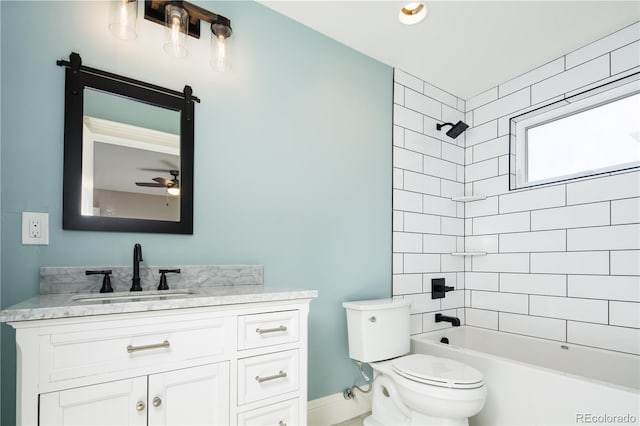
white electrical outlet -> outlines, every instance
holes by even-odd
[[[49,245],[48,217],[48,213],[22,212],[22,245]]]
[[[37,239],[41,238],[41,224],[39,219],[34,218],[29,220],[29,237],[32,238],[37,238]]]

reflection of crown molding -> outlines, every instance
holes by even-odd
[[[83,116],[84,124],[90,129],[93,134],[95,141],[134,148],[180,156],[180,136],[178,135],[112,121],[97,118],[88,116]]]

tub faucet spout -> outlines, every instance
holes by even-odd
[[[446,316],[439,313],[435,314],[435,321],[436,323],[441,322],[449,322],[455,327],[460,326],[460,322],[459,318],[455,317],[447,316]]]

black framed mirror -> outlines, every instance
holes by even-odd
[[[82,65],[80,54],[72,53],[69,61],[59,60],[57,64],[65,67],[65,116],[63,198],[63,229],[109,231],[193,234],[194,102],[199,102],[188,85],[181,92],[168,89]]]

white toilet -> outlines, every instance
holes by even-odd
[[[473,368],[457,361],[420,354],[408,354],[410,349],[410,301],[383,299],[342,303],[347,313],[348,336],[350,357],[357,361],[369,363],[374,371],[372,414],[363,421],[365,426],[391,425],[395,426],[414,425],[468,425],[468,418],[478,413],[484,405],[487,393],[482,374]]]

